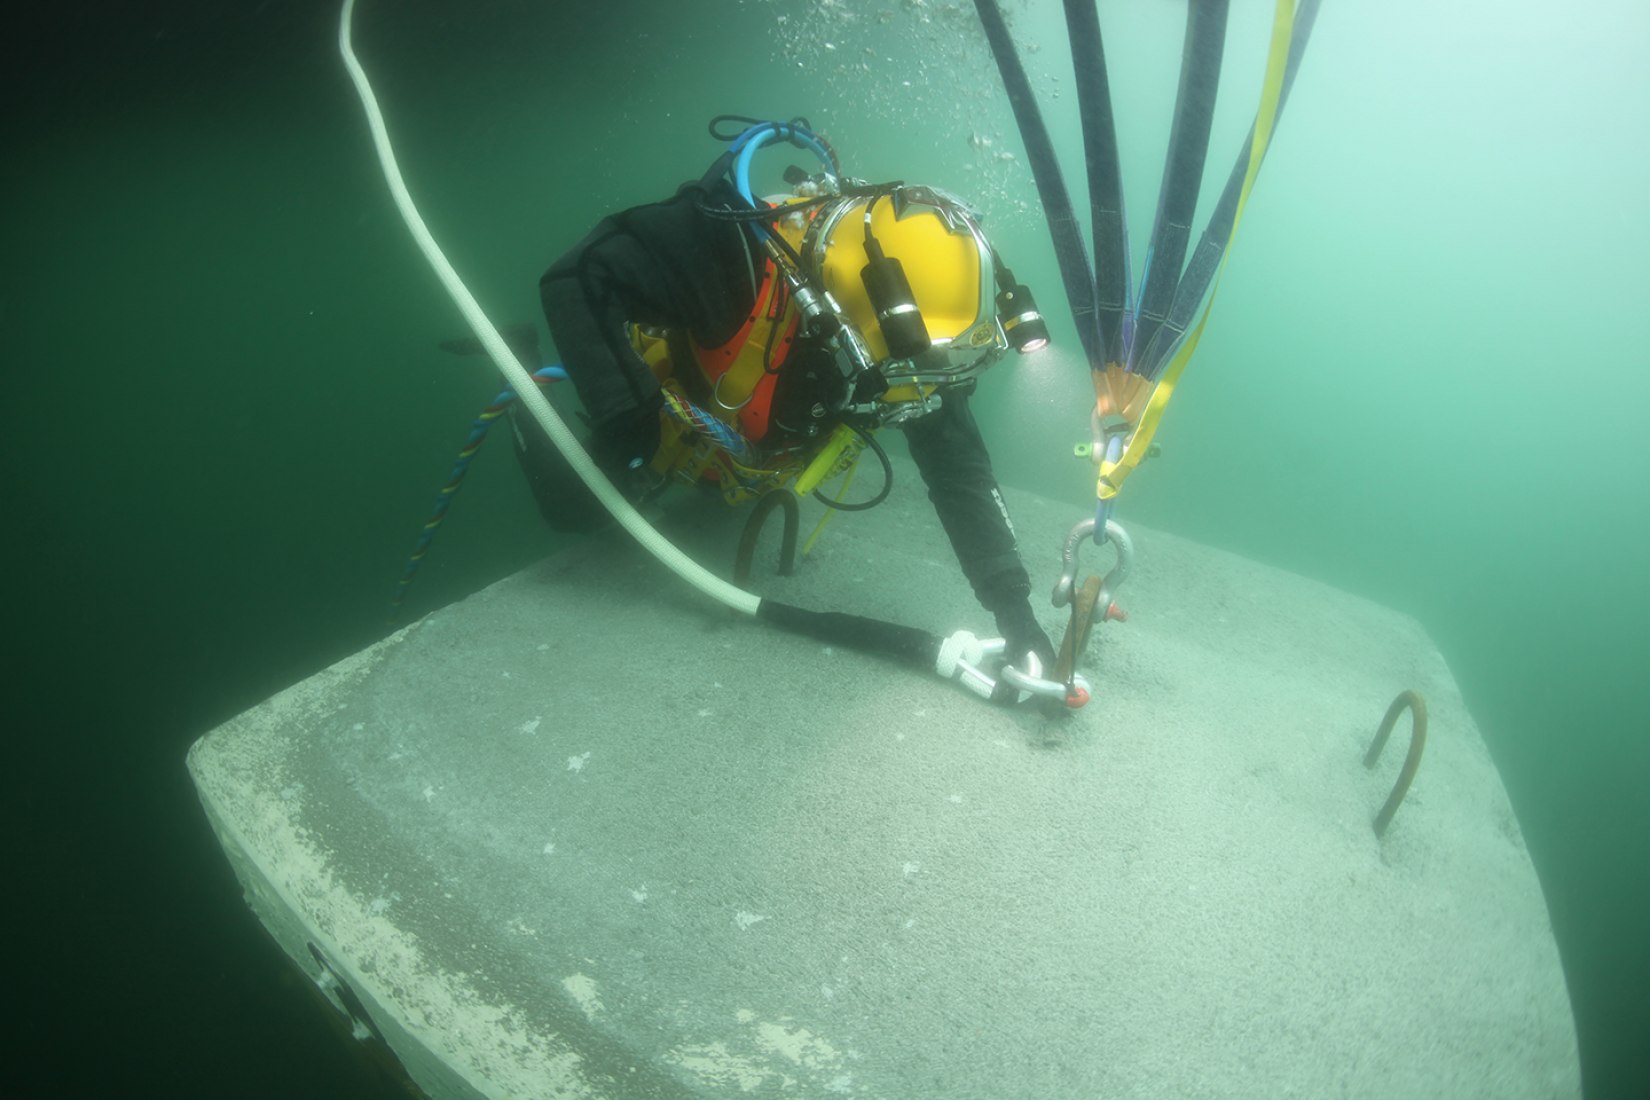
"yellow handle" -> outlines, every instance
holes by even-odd
[[[859,443],[859,436],[846,425],[839,424],[819,453],[797,479],[794,488],[798,496],[806,496],[812,493],[831,472],[849,448]]]

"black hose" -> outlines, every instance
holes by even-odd
[[[1148,378],[1155,377],[1183,338],[1220,267],[1222,257],[1231,240],[1239,198],[1249,165],[1254,133],[1252,124],[1212,215],[1177,287],[1166,318],[1141,353],[1134,357],[1135,370]],[[1295,14],[1289,52],[1273,125],[1275,134],[1317,16],[1320,0],[1303,0]]]
[[[1018,127],[1046,218],[1072,317],[1090,367],[1098,367],[1104,364],[1097,309],[1095,279],[1077,219],[1054,152],[1053,145],[1028,78],[1016,52],[1011,35],[996,0],[974,0]]]
[[[886,500],[891,491],[894,479],[891,462],[885,451],[873,436],[852,423],[846,425],[857,434],[876,454],[883,468],[884,476],[884,485],[877,495],[868,501],[853,503],[844,503],[831,500],[818,489],[814,490],[813,497],[829,508],[844,511],[864,511],[873,508]]]
[[[701,201],[697,207],[703,214],[714,219],[737,222],[770,222],[797,211],[821,205],[837,198],[833,193],[786,203],[782,206],[769,206],[744,209],[722,206],[713,206]]]
[[[1129,273],[1120,164],[1105,55],[1095,0],[1065,0],[1065,12],[1079,103],[1088,183],[1096,292],[1098,338],[1103,360],[1107,364],[1123,362],[1124,317],[1129,305]]]
[[[890,658],[923,670],[934,670],[943,640],[940,636],[912,627],[840,612],[815,612],[763,598],[758,607],[756,618],[785,630],[810,637],[825,643]]]
[[[1169,312],[1175,291],[1179,286],[1203,174],[1220,74],[1229,0],[1208,0],[1188,7],[1178,91],[1157,208],[1150,241],[1130,353],[1130,370],[1140,374],[1139,360]]]

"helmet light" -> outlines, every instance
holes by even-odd
[[[1011,347],[1023,354],[1042,349],[1050,342],[1046,323],[1038,310],[1030,289],[1023,284],[1011,284],[998,293],[996,303],[999,321]]]

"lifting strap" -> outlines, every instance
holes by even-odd
[[[1203,173],[1226,24],[1227,0],[1190,0],[1179,91],[1158,209],[1138,297],[1130,299],[1131,278],[1114,125],[1099,23],[1093,0],[1064,0],[1083,128],[1096,266],[1091,270],[1048,133],[996,0],[974,1],[1010,100],[1043,205],[1074,320],[1093,374],[1099,415],[1123,422],[1123,433],[1101,460],[1096,493],[1105,507],[1146,453],[1174,387],[1200,341],[1229,249],[1312,29],[1321,0],[1276,0],[1262,95],[1249,136],[1188,265],[1185,257]]]

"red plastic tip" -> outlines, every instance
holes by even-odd
[[[1090,700],[1090,693],[1080,686],[1073,686],[1066,696],[1065,702],[1069,709],[1077,709],[1087,704]]]
[[[1127,612],[1121,609],[1114,602],[1108,605],[1104,618],[1109,621],[1127,622],[1128,618]]]

